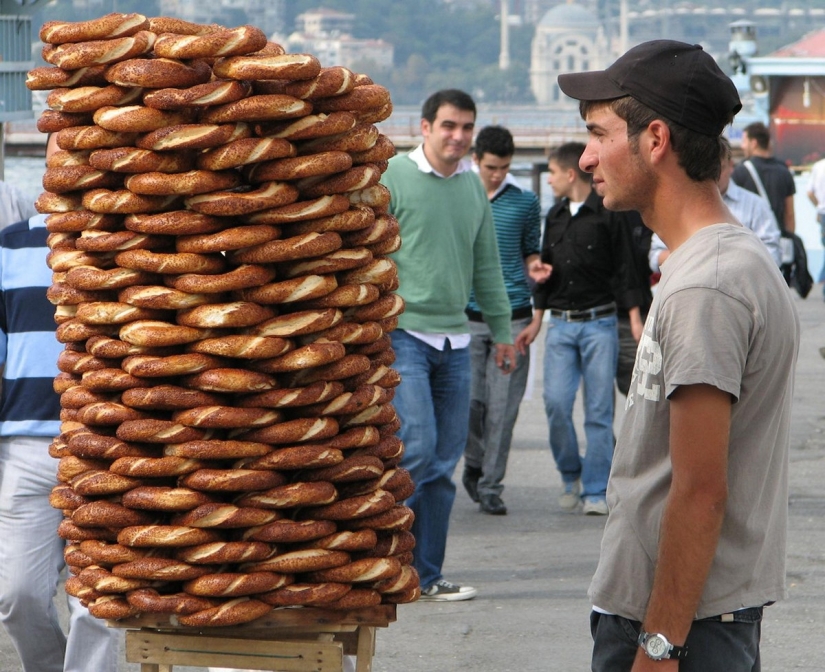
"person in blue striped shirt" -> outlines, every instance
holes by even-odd
[[[58,371],[56,363],[62,347],[55,337],[54,309],[45,296],[52,279],[46,261],[48,250],[44,214],[10,225],[0,232],[0,364],[2,368],[2,402],[0,406],[0,540],[0,619],[15,647],[25,672],[116,672],[119,643],[118,631],[107,628],[105,622],[92,617],[76,598],[69,597],[70,620],[68,637],[62,631],[53,601],[64,562],[64,542],[56,533],[63,514],[49,505],[49,494],[57,482],[57,461],[49,455],[49,444],[60,431],[59,399],[52,386]]]
[[[464,454],[465,464],[462,481],[470,497],[479,504],[482,512],[492,515],[504,515],[507,511],[501,496],[513,430],[527,382],[529,365],[529,347],[539,333],[543,311],[533,312],[530,289],[524,265],[539,258],[540,244],[540,205],[535,194],[522,188],[509,172],[515,148],[511,132],[500,126],[487,126],[478,133],[473,154],[474,163],[490,201],[505,284],[512,309],[512,333],[517,352],[515,367],[509,375],[496,367],[495,346],[490,329],[483,320],[480,309],[472,295],[466,312],[470,320],[471,398],[469,435]]]

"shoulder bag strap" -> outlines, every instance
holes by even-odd
[[[770,203],[769,199],[761,179],[754,165],[750,160],[745,160],[743,164],[750,174],[754,182],[759,194],[762,198]]]

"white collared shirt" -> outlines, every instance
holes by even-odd
[[[727,190],[722,196],[723,201],[737,220],[743,225],[753,231],[764,243],[777,265],[781,265],[781,254],[779,245],[780,231],[773,212],[765,199],[737,185],[731,180]],[[658,235],[654,233],[651,240],[651,247],[649,255],[649,264],[652,271],[656,272],[660,271],[658,259],[660,252],[667,248]]]

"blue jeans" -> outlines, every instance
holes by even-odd
[[[821,241],[824,248],[825,248],[825,214],[817,214],[817,221],[819,225],[820,229],[821,237]],[[825,260],[823,266],[821,270],[817,281],[822,282],[825,278]],[[825,295],[825,288],[823,288],[823,292]]]
[[[688,656],[678,664],[679,672],[761,672],[760,650],[762,607],[752,607],[728,614],[733,620],[722,621],[719,616],[694,621],[685,642],[688,649]],[[641,626],[639,622],[615,615],[606,615],[592,610],[590,618],[591,632],[594,642],[591,672],[629,672],[639,649],[637,642]]]
[[[496,349],[494,339],[487,323],[470,321],[469,325],[472,338],[470,348],[472,371],[472,383],[469,434],[464,454],[466,465],[481,469],[483,474],[478,483],[478,493],[501,495],[514,428],[527,383],[530,358],[528,350],[526,355],[516,354],[515,370],[508,374],[501,373],[495,362]],[[531,323],[531,317],[511,321],[511,328],[513,339]]]
[[[452,350],[448,344],[442,352],[401,330],[394,330],[391,335],[396,358],[394,366],[401,375],[401,382],[396,391],[393,402],[402,424],[398,434],[405,446],[405,453],[400,465],[409,470],[417,486],[414,493],[406,502],[416,515],[412,530],[415,536],[414,565],[420,576],[421,585],[424,590],[441,579],[450,515],[456,491],[452,476],[466,444],[469,419],[470,375],[469,348]]]
[[[49,494],[56,483],[57,461],[48,454],[49,439],[38,437],[3,437],[0,441],[0,539],[4,540],[0,546],[0,619],[20,658],[23,672],[115,672],[118,666],[119,632],[106,626],[105,621],[93,618],[75,597],[69,597],[70,622],[68,636],[63,633],[53,599],[57,589],[59,574],[65,564],[63,556],[64,542],[56,533],[63,514],[49,505]]]
[[[618,353],[617,319],[614,315],[588,321],[570,322],[557,318],[551,318],[547,328],[544,367],[544,400],[549,429],[549,442],[558,468],[565,483],[571,483],[581,478],[583,498],[604,499],[614,448],[613,425],[614,397],[614,383]],[[585,431],[587,443],[585,457],[581,458],[573,418],[573,409],[577,391],[582,378],[584,382],[583,395],[584,399]]]

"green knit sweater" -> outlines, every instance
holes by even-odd
[[[465,309],[472,289],[486,323],[490,326],[495,342],[512,344],[510,320],[511,310],[503,279],[489,201],[477,175],[470,170],[445,179],[431,173],[422,172],[407,155],[399,155],[390,160],[388,169],[382,177],[382,183],[391,190],[391,212],[399,220],[402,245],[392,256],[398,267],[400,285],[398,292],[405,300],[406,308],[399,321],[399,328],[428,333],[468,333]]]

